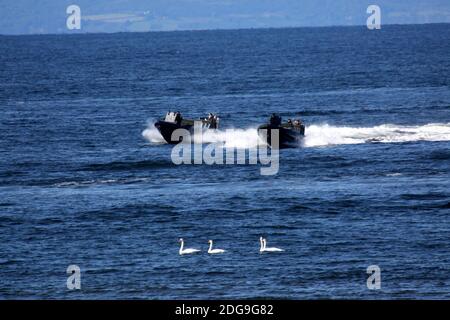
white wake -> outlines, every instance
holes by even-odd
[[[148,141],[154,144],[159,144],[166,143],[164,139],[154,125],[154,121],[148,119],[147,124],[147,128],[142,132],[142,136]]]
[[[232,148],[245,149],[254,148],[263,143],[259,138],[256,128],[250,128],[246,129],[235,129],[213,130],[205,130],[201,136],[193,135],[194,143],[224,143],[224,148]],[[156,144],[166,143],[154,124],[149,122],[147,128],[142,132],[142,136],[149,142]]]
[[[393,143],[419,141],[450,141],[450,123],[442,124],[437,123],[433,124],[428,124],[420,126],[404,126],[389,124],[385,124],[372,127],[358,127],[336,126],[331,126],[327,124],[307,126],[303,146],[308,147],[348,144],[357,144],[374,142],[387,143]]]
[[[450,141],[450,123],[433,123],[420,126],[404,126],[391,124],[387,124],[371,127],[361,127],[333,126],[326,124],[315,124],[307,126],[305,132],[305,137],[302,143],[302,147],[311,147],[348,144],[356,144],[376,142],[383,143],[392,143],[422,141]],[[206,131],[202,137],[203,143],[225,143],[225,147],[244,148],[253,148],[260,144],[256,128],[250,128],[246,129],[231,129],[212,131]],[[148,128],[142,132],[143,137],[152,143],[166,143],[153,124],[149,124]],[[194,142],[198,143],[200,141],[199,137],[194,136]]]

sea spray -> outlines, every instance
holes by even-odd
[[[394,143],[420,141],[450,141],[450,123],[433,123],[419,126],[409,126],[390,124],[384,124],[372,127],[364,127],[334,126],[326,124],[314,124],[307,126],[306,133],[301,145],[303,147],[311,147],[335,145],[350,144],[358,144],[375,142],[384,143]],[[204,132],[202,138],[204,143],[224,143],[224,147],[233,147],[239,149],[248,149],[257,148],[258,145],[265,144],[258,137],[258,133],[256,128],[241,129],[211,130]],[[144,130],[142,134],[145,139],[152,143],[164,143],[164,140],[152,123],[149,123],[148,128]],[[194,143],[200,141],[194,136]]]
[[[371,127],[358,127],[336,126],[331,126],[327,124],[315,125],[311,125],[306,128],[305,138],[301,144],[305,147],[311,147],[348,144],[356,144],[376,142],[381,143],[395,143],[419,141],[450,141],[450,123],[437,123],[435,124],[428,124],[420,126],[406,126],[391,124],[387,124]]]
[[[202,123],[199,121],[194,121],[194,132],[192,136],[189,130],[180,128],[173,131],[171,139],[174,141],[179,141],[181,137],[183,142],[175,145],[172,150],[171,155],[172,162],[177,165],[185,164],[200,164],[217,165],[246,164],[246,156],[245,149],[238,148],[223,141],[219,142],[211,142],[203,149],[203,135],[205,131],[202,128]],[[250,149],[249,150],[248,164],[257,164],[258,160],[263,165],[260,169],[261,175],[274,175],[278,173],[279,169],[279,131],[275,129],[271,130],[272,147],[258,144],[258,135],[251,140],[259,147]],[[225,137],[234,136],[234,131],[230,130],[225,130]],[[224,161],[224,149],[226,151],[225,164]],[[194,144],[190,143],[195,140]]]
[[[147,128],[142,132],[142,136],[148,141],[155,144],[162,144],[166,142],[157,129],[154,125],[155,121],[152,120],[152,119],[148,119],[150,120],[147,120]]]

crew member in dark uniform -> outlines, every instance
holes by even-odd
[[[181,113],[180,112],[176,112],[175,119],[175,121],[177,125],[181,125],[182,119]]]
[[[280,126],[281,124],[281,117],[277,115],[274,113],[273,113],[270,118],[270,125],[273,126]]]

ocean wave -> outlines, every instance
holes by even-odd
[[[97,163],[88,165],[80,169],[79,171],[123,171],[137,169],[151,169],[169,167],[173,166],[172,162],[167,161],[157,160],[144,160],[142,161],[116,161],[105,163]]]
[[[145,182],[151,178],[120,178],[118,179],[101,179],[81,180],[63,181],[51,184],[50,185],[54,187],[60,188],[81,187],[86,187],[96,185],[100,185],[123,184],[131,184]]]
[[[429,158],[433,160],[449,160],[450,158],[450,150],[437,150],[439,151],[434,151],[430,153]]]

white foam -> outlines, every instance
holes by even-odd
[[[205,130],[201,138],[195,135],[194,136],[194,143],[198,143],[202,140],[205,143],[224,143],[224,148],[240,148],[244,149],[255,148],[258,144],[262,143],[259,138],[256,128],[251,128],[247,129],[237,129],[215,130]],[[142,136],[148,141],[155,144],[165,143],[165,141],[153,123],[149,121],[148,126],[142,133]]]
[[[305,138],[302,143],[302,147],[312,147],[332,145],[353,144],[357,144],[374,142],[385,143],[393,143],[419,141],[450,141],[450,123],[433,123],[420,126],[404,126],[391,124],[387,124],[371,127],[332,126],[327,124],[313,124],[306,127],[306,133]],[[250,128],[246,129],[233,129],[209,131],[204,132],[202,139],[204,143],[225,143],[224,147],[245,148],[255,148],[258,144],[262,143],[258,137],[257,128]],[[149,122],[148,128],[142,132],[143,137],[153,143],[164,143],[165,141],[153,124]],[[194,136],[194,142],[199,142],[199,138]]]
[[[147,121],[147,128],[142,132],[142,136],[147,140],[152,143],[158,144],[165,143],[165,141],[157,129],[154,125],[155,121],[154,121],[150,119],[150,120]]]
[[[211,130],[205,131],[202,138],[204,143],[224,143],[224,148],[231,148],[244,149],[255,148],[263,142],[259,138],[258,133],[256,128],[250,128],[248,129],[237,129],[217,130],[213,131]],[[199,140],[194,136],[194,142]]]
[[[355,144],[375,142],[386,143],[392,143],[418,141],[450,141],[450,123],[444,124],[434,124],[428,124],[421,126],[404,126],[389,124],[385,124],[372,127],[363,127],[331,126],[327,124],[317,125],[311,125],[306,128],[306,134],[303,143],[304,147],[309,147],[346,144]]]
[[[396,177],[404,175],[401,173],[388,173],[390,174],[386,174],[386,176],[391,177]]]

